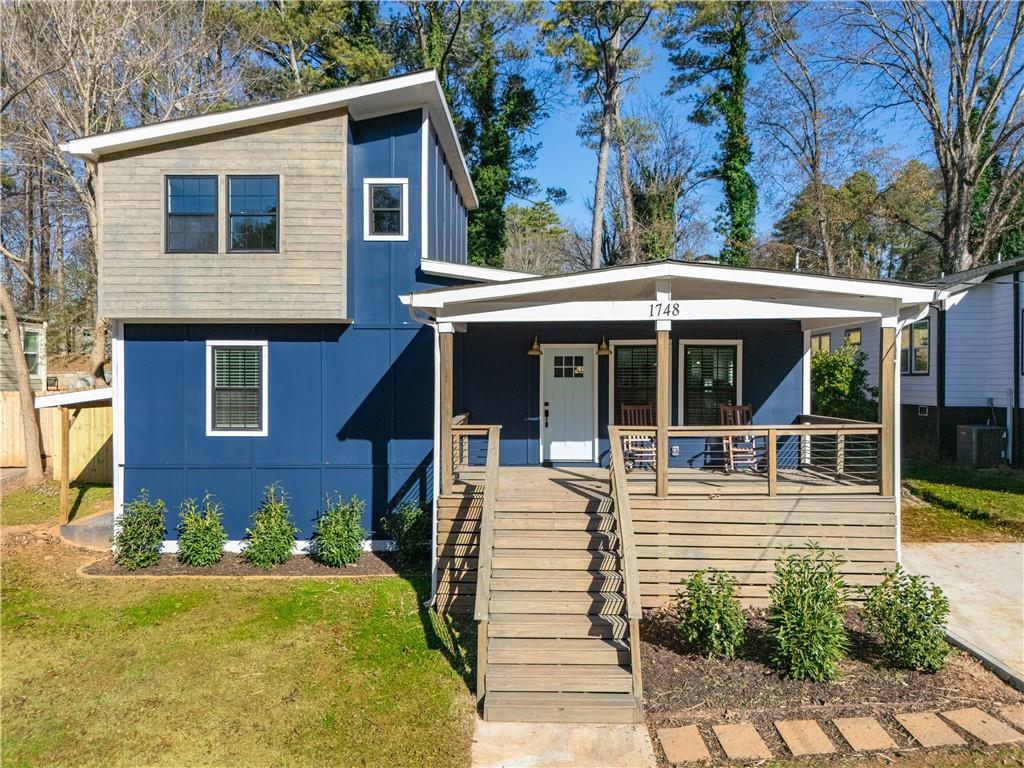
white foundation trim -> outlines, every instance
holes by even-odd
[[[364,539],[362,546],[363,552],[377,552],[394,551],[395,545],[393,540],[380,540]],[[292,555],[309,555],[310,540],[296,540],[292,550]],[[244,547],[244,540],[229,540],[225,542],[224,552],[231,553],[241,553]],[[162,544],[161,550],[162,554],[176,554],[178,550],[178,540],[165,540]]]

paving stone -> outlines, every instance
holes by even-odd
[[[871,717],[854,717],[850,718],[837,718],[832,721],[844,738],[855,751],[894,750],[898,748],[897,744],[877,721]]]
[[[673,764],[678,764],[712,759],[710,753],[696,725],[690,725],[682,727],[659,729],[657,734],[669,762]]]
[[[815,720],[798,720],[796,721],[776,721],[775,725],[792,754],[796,756],[830,754],[835,752],[835,747]]]
[[[1009,706],[1000,708],[1000,713],[1002,717],[1009,721],[1019,728],[1024,729],[1024,704]]]
[[[713,726],[713,730],[726,755],[733,760],[743,760],[772,759],[772,753],[762,739],[753,725],[748,723],[740,723],[736,724],[722,724]]]
[[[964,745],[966,741],[954,731],[934,713],[927,712],[919,713],[906,713],[894,715],[896,719],[923,747],[934,747]]]
[[[988,745],[993,745],[1016,742],[1024,739],[1024,735],[1002,722],[975,707],[965,709],[943,712],[943,716]]]

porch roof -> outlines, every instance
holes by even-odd
[[[497,322],[625,320],[710,320],[783,318],[803,320],[806,327],[850,320],[895,318],[908,307],[926,305],[941,298],[943,291],[935,286],[880,280],[864,280],[687,262],[670,261],[621,266],[564,275],[532,277],[494,284],[453,287],[413,293],[400,297],[412,312],[443,322]]]

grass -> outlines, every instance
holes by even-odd
[[[945,464],[909,464],[904,471],[904,485],[921,503],[907,505],[903,517],[903,533],[911,541],[1024,541],[1024,472],[1007,468],[983,470]]]
[[[0,525],[56,524],[59,519],[59,485],[51,480],[40,486],[9,491],[4,490],[0,499]],[[112,486],[84,484],[71,486],[70,505],[71,519],[82,518],[95,513],[112,509]]]
[[[32,546],[5,545],[2,591],[3,676],[0,684],[4,737],[2,766],[180,766],[185,765],[250,766],[439,766],[467,764],[473,709],[467,683],[471,661],[459,651],[457,634],[421,607],[427,584],[426,578],[370,580],[166,580],[135,578],[85,580],[72,569],[87,560],[70,546],[38,540]]]

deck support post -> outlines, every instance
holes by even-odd
[[[766,456],[768,487],[768,492],[769,496],[777,496],[777,472],[778,468],[777,447],[777,432],[773,429],[769,429],[766,439]]]
[[[453,342],[454,334],[452,330],[443,330],[438,328],[439,369],[439,445],[440,455],[436,464],[436,469],[440,474],[440,488],[443,495],[451,492],[453,477],[452,459],[453,385]]]
[[[879,441],[879,489],[882,496],[894,496],[895,464],[895,432],[896,404],[895,395],[897,368],[897,332],[895,327],[882,324],[880,336],[879,397],[879,420],[882,426]]]
[[[670,383],[671,379],[671,356],[670,331],[658,329],[656,335],[657,374],[656,389],[656,495],[661,498],[668,497],[668,431],[671,407]]]
[[[60,460],[61,483],[60,488],[60,508],[61,524],[69,523],[70,509],[70,450],[69,446],[70,440],[71,414],[69,408],[62,406],[59,408],[61,421]]]

